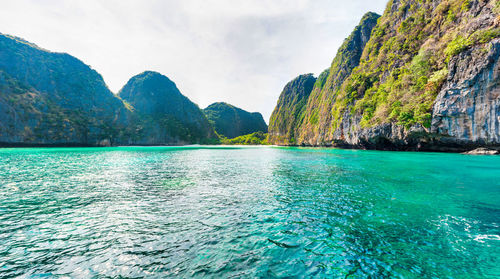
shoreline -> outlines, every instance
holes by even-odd
[[[323,149],[363,150],[370,151],[381,151],[404,152],[421,152],[444,153],[452,153],[474,155],[476,150],[489,150],[496,153],[492,153],[492,155],[500,154],[500,146],[494,146],[482,145],[470,146],[470,148],[453,146],[455,147],[441,146],[437,148],[417,148],[410,146],[406,146],[402,148],[394,148],[394,146],[388,146],[384,148],[368,148],[364,146],[360,146],[344,145],[340,146],[330,145],[291,145],[269,144],[262,145],[228,144],[152,144],[130,145],[110,145],[106,146],[102,145],[96,145],[76,143],[41,144],[13,143],[8,143],[0,142],[0,150],[10,148],[18,149],[27,148],[99,148],[122,147],[203,147],[285,147],[300,148]]]

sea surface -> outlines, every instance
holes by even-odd
[[[500,156],[476,156],[456,154],[370,151],[330,149],[265,147],[230,147],[189,146],[181,147],[55,148],[0,149],[0,278],[142,278],[492,278],[500,278]]]

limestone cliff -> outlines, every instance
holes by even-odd
[[[218,140],[211,126],[202,111],[186,97],[181,94],[173,82],[166,77],[154,72],[146,72],[132,78],[120,92],[121,99],[110,91],[99,74],[79,60],[67,54],[50,52],[20,38],[0,34],[0,146],[30,146],[47,145],[64,146],[68,145],[83,146],[118,145],[145,145],[154,144],[163,145],[214,142]]]
[[[218,134],[228,138],[235,138],[239,136],[251,134],[255,132],[260,132],[267,133],[268,128],[261,114],[257,112],[252,113],[223,102],[218,102],[210,105],[203,110],[208,119],[212,124],[215,130]]]
[[[474,47],[452,58],[449,64],[449,74],[434,104],[432,123],[432,132],[449,136],[451,142],[462,144],[477,143],[483,145],[493,145],[500,144],[500,39],[495,39],[486,45]]]
[[[500,146],[499,123],[500,112],[498,87],[500,20],[500,5],[498,1],[462,0],[437,1],[392,0],[388,4],[383,16],[379,18],[364,47],[358,65],[346,73],[334,78],[334,86],[323,86],[315,91],[307,101],[306,115],[300,125],[294,126],[295,144],[321,146],[343,146],[365,148],[409,150],[444,150],[457,151],[469,149],[476,146]],[[341,48],[337,57],[351,57],[349,48]],[[329,72],[335,71],[335,59]],[[275,140],[270,143],[284,143]],[[270,119],[277,122],[282,119]]]
[[[116,98],[108,88],[99,74],[77,59],[67,54],[50,52],[17,37],[0,34],[0,145],[31,145],[35,144],[46,145],[91,145],[110,144],[125,126],[127,112],[120,99]]]
[[[119,93],[120,98],[126,102],[131,108],[134,113],[131,118],[129,126],[133,128],[129,137],[125,139],[127,144],[151,145],[174,144],[202,143],[206,140],[216,138],[215,134],[206,117],[196,104],[192,102],[179,91],[174,82],[165,76],[156,72],[146,71],[131,78]]]
[[[269,127],[269,142],[283,145],[296,143],[295,136],[297,130],[304,116],[306,102],[316,82],[316,78],[311,74],[308,74],[297,77],[286,85],[281,94],[276,107],[271,115]]]
[[[368,13],[364,15],[359,24],[345,41],[339,49],[336,56],[333,61],[331,67],[325,71],[318,77],[318,81],[307,101],[305,116],[299,124],[298,137],[299,142],[313,142],[316,144],[320,144],[328,134],[332,117],[331,111],[333,106],[335,97],[343,82],[347,78],[354,68],[358,66],[364,49],[366,44],[370,38],[372,30],[375,26],[380,16],[374,13]]]

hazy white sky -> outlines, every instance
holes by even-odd
[[[65,0],[3,0],[0,12],[0,32],[21,37],[51,51],[66,52],[78,58],[99,72],[112,91],[116,93],[131,77],[145,70],[154,70],[166,75],[175,82],[182,93],[203,108],[215,101],[224,101],[248,110],[261,112],[267,122],[284,84],[300,74],[311,73],[317,75],[329,66],[338,48],[367,11],[382,13],[388,0],[157,0]]]

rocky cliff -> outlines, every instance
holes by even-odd
[[[276,107],[271,115],[268,129],[269,135],[269,142],[275,144],[288,145],[288,144],[292,145],[296,144],[295,135],[299,128],[299,125],[304,116],[307,101],[316,82],[316,78],[311,74],[306,74],[298,77],[288,83],[283,90],[280,96]]]
[[[499,122],[500,114],[498,79],[499,66],[500,6],[499,1],[461,0],[438,1],[392,0],[388,4],[383,16],[379,18],[374,26],[375,15],[366,15],[350,37],[344,43],[332,64],[325,84],[317,84],[307,100],[304,116],[296,114],[294,119],[303,119],[293,126],[293,144],[320,146],[346,146],[364,148],[410,150],[463,150],[478,146],[500,146]],[[270,127],[275,127],[273,121],[281,122],[284,118],[271,119],[269,134],[276,132]],[[282,144],[287,141],[270,139],[272,143]],[[361,57],[357,55],[361,47]],[[282,135],[290,131],[280,131]]]
[[[132,78],[120,92],[120,98],[110,91],[99,74],[79,60],[67,54],[50,52],[17,37],[0,34],[0,146],[45,145],[70,145],[85,146],[141,144],[158,144],[162,145],[212,142],[217,140],[212,128],[202,111],[178,91],[174,83],[164,76],[153,72],[146,72]]]
[[[177,144],[202,143],[207,140],[216,138],[215,134],[206,117],[196,104],[192,102],[179,91],[174,82],[165,76],[155,72],[147,71],[131,78],[127,83],[119,92],[120,97],[128,106],[129,104],[134,113],[131,118],[130,125],[134,130],[126,140],[128,144],[152,145],[165,144]]]
[[[255,132],[262,132],[267,133],[268,128],[261,114],[257,112],[248,112],[239,108],[223,102],[218,102],[210,105],[203,110],[208,119],[212,124],[215,130],[218,134],[228,138],[235,138],[239,136],[251,134]]]
[[[482,145],[499,144],[500,140],[500,52],[500,39],[494,39],[485,45],[473,47],[452,58],[448,66],[449,74],[434,103],[431,128],[433,133],[447,135],[450,143],[464,144],[475,143]]]
[[[354,68],[358,66],[365,46],[370,38],[372,30],[376,25],[377,21],[380,16],[374,13],[366,13],[363,17],[358,25],[347,39],[343,43],[339,49],[329,69],[325,70],[318,78],[318,80],[310,96],[307,100],[305,115],[298,124],[301,126],[297,134],[299,142],[321,142],[326,135],[328,134],[332,120],[332,115],[331,111],[334,104],[334,100],[344,81],[347,78]]]
[[[125,126],[127,111],[120,100],[108,89],[101,76],[95,71],[77,59],[67,54],[50,52],[40,48],[20,38],[0,34],[0,144],[26,144],[89,145],[110,144]]]

